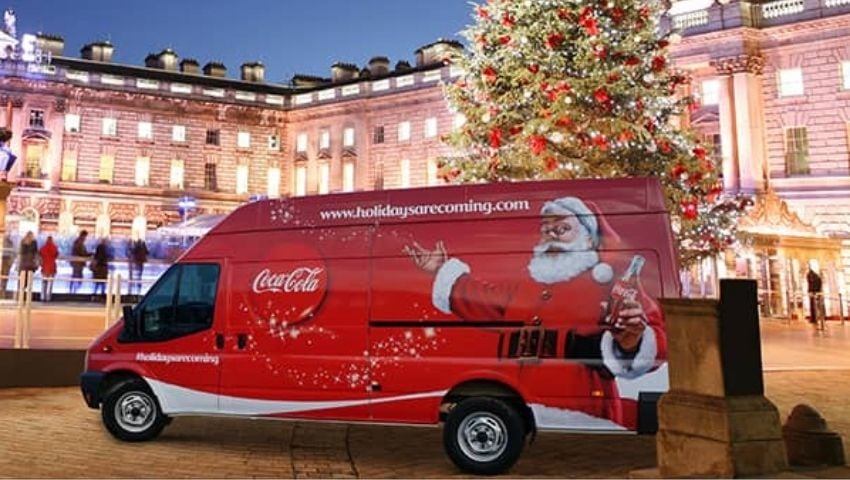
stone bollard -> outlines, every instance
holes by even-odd
[[[659,430],[656,438],[659,472],[662,477],[732,477],[770,475],[787,469],[787,461],[781,433],[779,413],[775,406],[764,397],[756,289],[756,282],[751,280],[721,280],[719,300],[662,299],[667,329],[670,390],[660,398],[658,407]]]
[[[789,463],[796,466],[817,466],[821,465],[838,466],[845,464],[845,458],[842,439],[840,435],[828,429],[826,421],[815,409],[808,405],[797,405],[792,411],[782,429],[787,451]]]

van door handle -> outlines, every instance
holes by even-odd
[[[224,335],[220,333],[217,333],[215,337],[215,344],[216,348],[220,350],[224,348],[225,340]]]
[[[238,349],[242,350],[246,348],[248,338],[247,334],[241,333],[237,335],[237,343]]]

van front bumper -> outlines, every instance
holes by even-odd
[[[101,402],[100,393],[100,386],[105,375],[99,372],[85,372],[81,374],[80,380],[80,384],[83,396],[86,403],[90,408],[97,409],[99,408]]]

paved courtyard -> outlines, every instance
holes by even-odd
[[[176,418],[157,441],[131,445],[115,441],[102,427],[98,412],[85,407],[77,388],[0,390],[0,477],[71,477],[196,478],[251,477],[339,478],[354,477],[381,478],[396,477],[439,478],[461,476],[442,452],[440,429],[386,426],[311,424],[217,418]],[[823,413],[832,428],[844,435],[847,450],[850,427],[850,326],[831,325],[827,332],[818,332],[805,324],[769,323],[764,324],[767,397],[774,401],[784,419],[796,403],[808,403]],[[655,467],[655,445],[653,437],[546,434],[542,434],[525,452],[509,476],[514,477],[625,477],[633,470]],[[834,478],[850,478],[847,468],[800,472],[806,475]]]

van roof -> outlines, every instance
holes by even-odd
[[[293,229],[401,223],[433,220],[437,218],[460,220],[473,218],[535,216],[539,215],[541,206],[546,202],[565,197],[578,197],[587,204],[593,205],[597,212],[609,215],[666,211],[661,184],[657,178],[624,178],[618,179],[535,181],[461,185],[306,196],[257,201],[238,208],[209,232],[208,235],[275,229]]]

